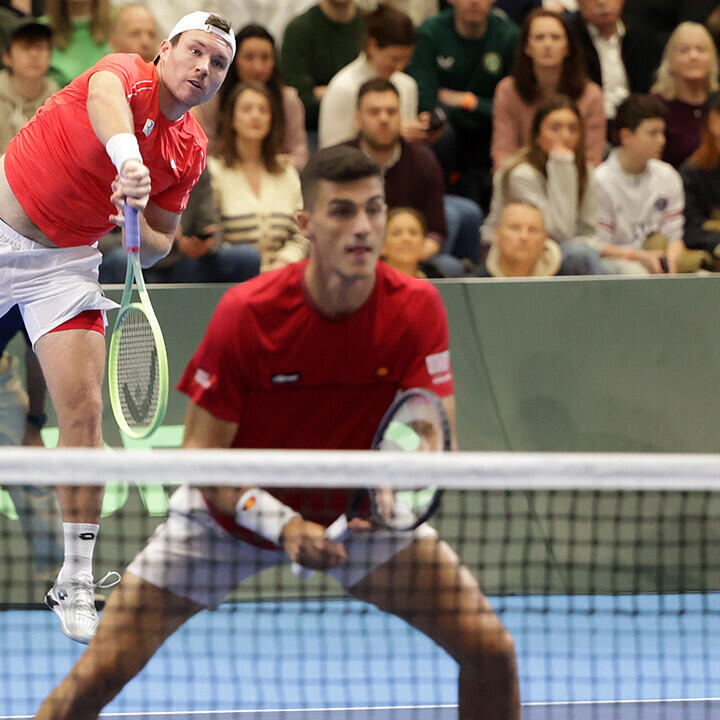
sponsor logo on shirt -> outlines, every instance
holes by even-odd
[[[143,127],[143,133],[147,138],[151,134],[155,126],[155,122],[150,119],[146,119],[145,123]]]
[[[210,388],[213,383],[215,378],[206,371],[200,368],[198,368],[195,373],[194,378],[194,382],[198,384],[201,387],[206,390]]]
[[[178,169],[177,168],[176,163],[174,159],[171,159],[170,161],[170,165],[171,167],[174,171]]]
[[[434,376],[442,374],[449,374],[450,368],[450,356],[449,349],[441,352],[426,356],[425,361],[428,372],[430,375]],[[434,382],[438,382],[435,379]]]
[[[453,57],[437,56],[436,59],[437,65],[443,70],[450,70],[454,66],[455,60]]]
[[[294,373],[282,373],[276,374],[271,377],[271,382],[277,384],[289,383],[298,382],[300,379],[300,375],[299,371]]]
[[[487,72],[494,75],[500,73],[502,66],[502,60],[499,54],[495,52],[488,52],[483,56],[482,61],[483,66]]]
[[[655,202],[655,207],[660,211],[665,211],[668,206],[668,198],[660,196]]]

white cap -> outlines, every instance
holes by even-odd
[[[207,20],[213,13],[202,11],[197,11],[186,15],[179,20],[170,32],[167,39],[171,40],[178,35],[189,30],[203,30],[215,34],[226,42],[230,47],[234,57],[236,49],[235,36],[230,32],[226,32],[215,26],[207,24]]]

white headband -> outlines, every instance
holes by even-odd
[[[207,24],[207,20],[213,13],[202,11],[197,11],[186,15],[179,20],[170,32],[167,39],[171,40],[178,35],[189,30],[201,30],[215,34],[227,43],[230,47],[234,57],[236,49],[235,36],[230,32],[226,32],[215,26]]]

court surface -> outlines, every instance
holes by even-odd
[[[136,720],[318,720],[450,720],[456,717],[456,664],[430,642],[398,620],[354,601],[326,601],[235,603],[196,616],[175,634],[106,710],[102,717]],[[508,597],[493,602],[516,641],[525,720],[709,720],[720,717],[720,594],[678,595]],[[0,611],[0,720],[31,718],[44,697],[65,675],[84,648],[63,636],[52,613],[34,610]]]

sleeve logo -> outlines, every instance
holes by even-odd
[[[449,349],[441,352],[426,356],[425,363],[429,374],[434,376],[443,373],[448,373],[450,370],[450,356]]]
[[[198,368],[195,373],[194,378],[194,382],[204,389],[206,390],[210,388],[213,383],[214,379],[208,372],[200,368]]]

